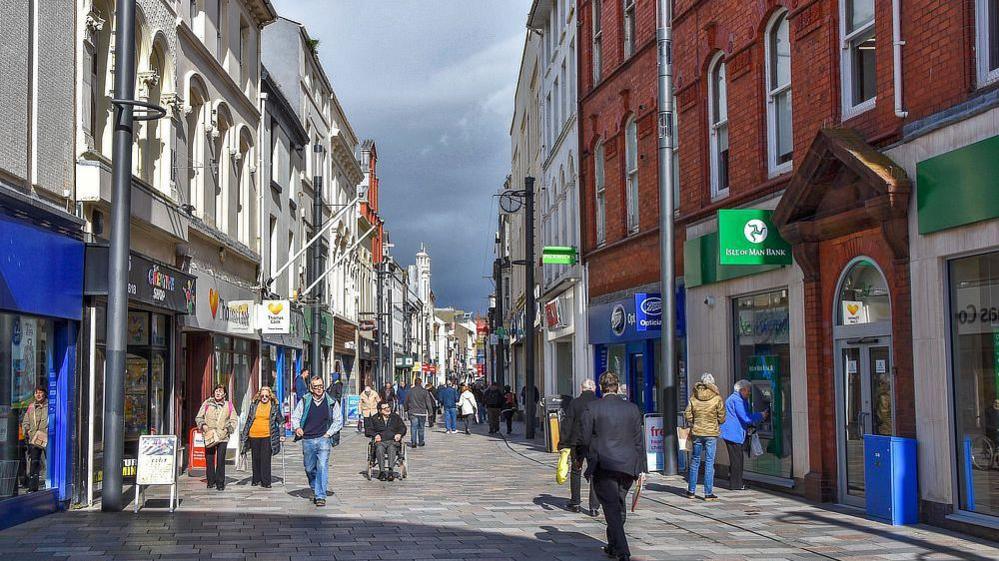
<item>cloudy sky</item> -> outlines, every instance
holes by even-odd
[[[320,40],[319,53],[329,77],[355,131],[362,139],[373,138],[378,147],[382,213],[395,246],[391,252],[402,263],[411,264],[421,242],[426,243],[432,258],[434,287],[439,305],[484,312],[493,283],[482,276],[491,276],[492,250],[496,204],[492,196],[509,172],[510,154],[509,128],[530,0],[272,0],[280,15],[304,23],[313,37]]]

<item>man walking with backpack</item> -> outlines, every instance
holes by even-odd
[[[504,404],[503,394],[498,384],[494,381],[485,392],[483,398],[487,411],[489,426],[489,435],[500,433],[500,413]]]
[[[429,416],[433,410],[434,406],[434,399],[427,390],[423,387],[421,378],[417,377],[406,395],[404,402],[404,407],[409,416],[412,428],[411,437],[411,447],[413,448],[425,446],[425,427]]]
[[[343,418],[340,404],[325,392],[323,380],[315,375],[310,381],[310,392],[297,403],[292,415],[292,426],[297,440],[301,440],[306,474],[314,494],[313,501],[317,507],[325,507],[328,487],[329,459],[332,448],[339,444],[340,432],[343,426]]]

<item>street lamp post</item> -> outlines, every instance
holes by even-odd
[[[312,311],[312,326],[310,356],[312,375],[325,378],[321,364],[322,360],[321,339],[321,308],[324,291],[320,285],[313,296]],[[323,204],[323,180],[322,171],[324,147],[318,142],[312,147],[316,160],[315,164],[316,170],[313,181],[313,227],[316,232],[322,230],[324,209]],[[323,269],[322,240],[319,240],[312,248],[312,265],[309,276],[310,284],[316,280]]]

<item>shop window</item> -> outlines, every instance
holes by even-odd
[[[768,127],[768,166],[771,176],[790,171],[792,163],[793,147],[791,90],[791,58],[789,32],[789,23],[786,10],[776,15],[771,22],[766,35],[767,67],[767,105]]]
[[[837,325],[856,325],[890,321],[891,315],[889,291],[884,277],[881,272],[873,262],[865,259],[854,264],[843,279],[840,289],[837,310]]]
[[[638,232],[640,224],[639,219],[639,189],[638,166],[638,129],[637,120],[633,117],[625,127],[625,158],[626,168],[625,172],[626,188],[626,213],[627,229],[629,233]]]
[[[595,214],[597,245],[600,246],[604,244],[606,240],[606,197],[605,184],[604,161],[604,147],[602,143],[596,147],[594,154],[595,176],[595,195],[596,201],[595,210]]]
[[[733,303],[735,380],[747,379],[752,383],[751,407],[754,412],[770,411],[771,415],[759,425],[758,431],[765,453],[761,456],[746,460],[745,468],[747,472],[782,478],[792,478],[792,425],[788,290],[782,289],[759,294],[734,298]],[[721,388],[726,395],[728,388]]]
[[[43,447],[31,445],[32,438],[47,438],[50,419],[46,394],[40,402],[36,398],[36,388],[48,388],[48,373],[52,363],[53,326],[51,321],[22,315],[0,314],[0,338],[3,348],[0,352],[4,359],[0,363],[0,414],[0,500],[6,499],[47,488],[50,484],[46,477],[51,447],[47,441]]]
[[[988,254],[958,259],[949,263],[953,368],[954,406],[959,505],[962,510],[999,517],[999,435],[999,251]]]
[[[876,76],[875,67],[876,53],[875,4],[874,0],[843,0],[841,4],[841,43],[842,47],[841,68],[843,119],[849,118],[874,107],[876,92]]]
[[[729,191],[729,136],[727,98],[727,79],[726,64],[723,59],[723,53],[718,53],[715,57],[709,73],[709,86],[708,90],[709,108],[710,173],[711,200],[727,196]]]

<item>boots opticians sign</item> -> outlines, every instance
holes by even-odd
[[[741,209],[739,210],[722,210],[718,211],[719,231],[719,264],[724,265],[789,265],[792,261],[790,245],[780,235],[771,220],[772,211],[759,209]]]

